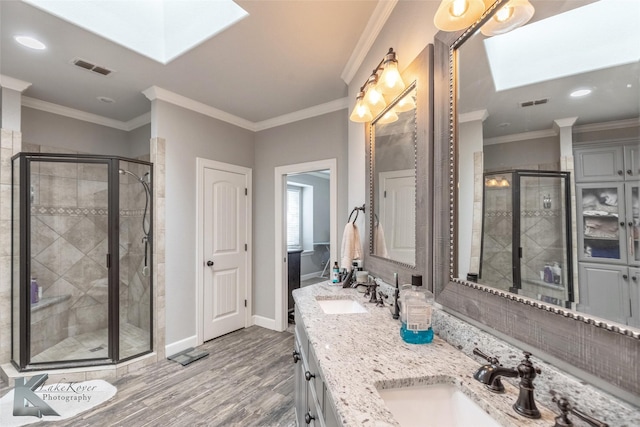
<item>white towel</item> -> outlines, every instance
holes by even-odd
[[[375,254],[381,257],[389,258],[385,240],[384,231],[380,223],[374,227],[374,250]]]
[[[343,234],[341,254],[341,268],[347,269],[349,272],[352,268],[352,263],[354,259],[363,259],[362,248],[358,229],[356,225],[350,222],[348,222],[345,227]]]

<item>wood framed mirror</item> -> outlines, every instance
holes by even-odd
[[[488,38],[478,31],[506,1],[499,0],[491,6],[480,20],[467,30],[456,33],[438,33],[435,42],[434,197],[434,280],[437,299],[447,310],[465,317],[476,324],[511,341],[564,368],[575,367],[575,374],[637,405],[640,389],[640,330],[630,314],[619,315],[619,307],[640,306],[640,293],[633,290],[634,236],[633,190],[620,189],[618,183],[636,182],[633,162],[640,145],[640,130],[638,84],[640,74],[637,56],[626,63],[603,64],[597,69],[577,71],[500,90],[495,80],[501,69],[489,71]],[[563,205],[558,217],[568,213],[573,219],[558,227],[572,231],[558,255],[545,247],[526,281],[535,282],[528,294],[524,280],[525,265],[515,265],[528,255],[514,257],[514,251],[527,252],[526,243],[511,247],[506,266],[492,268],[508,276],[508,287],[480,271],[484,266],[488,272],[482,229],[489,222],[485,214],[489,196],[484,196],[486,173],[533,170],[530,154],[516,154],[523,164],[504,164],[504,160],[496,160],[496,148],[486,141],[500,144],[501,154],[524,147],[552,157],[551,167],[539,167],[546,161],[532,162],[537,169],[563,173],[570,179],[566,202],[544,191],[535,197],[539,207],[528,209],[532,216],[551,215],[552,207]],[[557,38],[540,52],[547,55],[535,61],[552,70],[558,70],[568,53],[564,40],[576,35],[580,26],[595,34],[595,25],[587,24],[584,16],[572,18],[573,26],[564,25],[562,33],[541,30],[543,24],[571,12],[584,14],[589,7],[618,6],[631,7],[631,2],[559,1],[550,2],[531,0],[537,14],[524,26],[509,33],[526,32],[527,39],[535,41],[551,34]],[[609,208],[620,205],[625,194],[632,207],[608,237],[610,242],[619,238],[618,249],[601,250],[602,245],[583,243],[588,236],[584,198]],[[562,99],[569,86],[559,86],[579,77],[592,84],[597,97],[597,109],[580,107],[577,102]],[[602,274],[589,282],[579,269],[615,264],[622,280],[629,279],[626,293],[609,288],[597,293],[597,286],[613,285]],[[617,50],[630,50],[619,47],[638,42],[624,27],[624,31],[610,31],[605,39]],[[624,165],[627,158],[631,173],[624,167],[614,169],[612,177],[589,178],[589,166],[607,163]],[[602,61],[603,56],[593,54],[593,40],[580,36],[569,47]],[[510,54],[504,47],[496,50],[501,67],[522,63],[526,59]],[[626,301],[609,310],[597,308],[597,304],[609,297]],[[545,276],[545,262],[560,266],[558,279]],[[594,152],[616,146],[615,153],[596,158]],[[604,181],[594,201],[592,188],[594,180]],[[623,83],[622,93],[599,84]],[[479,283],[467,281],[467,273],[480,274]],[[519,45],[517,50],[529,55],[536,49]],[[640,14],[627,11],[627,16],[637,20]],[[601,228],[602,222],[595,221],[589,226]],[[573,281],[572,295],[565,285]],[[559,296],[548,294],[555,286]],[[545,114],[559,106],[560,112]],[[638,48],[631,47],[630,52],[637,55]],[[628,97],[630,108],[622,108]],[[640,21],[629,27],[640,28]],[[463,68],[471,62],[473,70]],[[511,210],[504,215],[519,215]],[[523,198],[522,205],[531,204]]]

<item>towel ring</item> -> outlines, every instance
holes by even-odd
[[[364,204],[360,207],[354,207],[350,214],[348,218],[348,222],[352,222],[351,219],[355,211],[356,215],[354,219],[353,222],[354,223],[355,223],[358,217],[359,213],[360,210],[364,212],[366,212],[365,209],[365,204]]]

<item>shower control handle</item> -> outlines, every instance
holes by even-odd
[[[206,265],[210,267],[214,265],[214,262],[210,260],[209,259],[206,263]]]

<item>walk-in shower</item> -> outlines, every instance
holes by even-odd
[[[570,203],[570,177],[568,172],[536,170],[509,170],[484,173],[483,212],[479,282],[507,291],[569,308],[574,300],[573,279],[571,214]]]
[[[143,161],[109,156],[32,153],[22,153],[12,157],[12,362],[20,370],[99,365],[120,362],[152,351],[152,200],[152,164]]]

